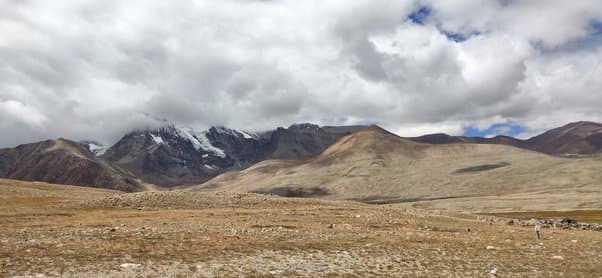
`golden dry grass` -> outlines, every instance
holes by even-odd
[[[531,229],[500,224],[491,225],[475,222],[473,215],[451,215],[390,205],[379,206],[348,202],[268,198],[263,202],[250,202],[234,207],[225,199],[206,208],[190,209],[170,209],[148,203],[143,210],[82,206],[78,203],[88,198],[105,198],[113,193],[84,193],[85,189],[77,188],[82,191],[76,198],[65,189],[62,201],[50,200],[33,203],[24,199],[12,199],[11,205],[0,207],[0,276],[33,274],[130,277],[141,276],[181,277],[185,276],[238,277],[242,275],[267,277],[298,276],[403,276],[422,277],[451,276],[484,277],[495,268],[498,277],[535,277],[568,276],[599,277],[602,273],[602,232],[559,230],[543,230],[543,240],[537,242]],[[58,198],[60,189],[51,185],[32,185],[35,191],[54,192]],[[137,269],[119,268],[122,263],[141,264]],[[233,195],[234,199],[260,197]],[[495,250],[487,250],[486,246],[493,246]],[[166,197],[174,193],[162,192]],[[14,193],[22,198],[24,193]],[[562,256],[562,260],[551,257]]]

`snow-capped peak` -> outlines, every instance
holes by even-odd
[[[160,128],[155,131],[148,131],[147,136],[150,136],[155,144],[167,144],[172,141],[172,136],[176,136],[184,139],[190,142],[196,150],[201,150],[222,158],[228,157],[227,156],[226,152],[222,149],[213,145],[209,137],[214,138],[212,135],[220,134],[225,135],[248,139],[254,139],[258,138],[258,135],[252,132],[248,132],[221,127],[213,127],[208,130],[199,132],[190,127],[170,125],[165,127]]]

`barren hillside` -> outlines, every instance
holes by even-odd
[[[97,157],[81,144],[64,139],[48,140],[36,143],[26,144],[10,149],[0,149],[0,178],[6,178],[30,181],[37,181],[62,184],[96,187],[126,191],[138,191],[147,189],[145,185],[130,174],[105,162]]]
[[[332,199],[350,199],[378,203],[451,201],[464,202],[466,206],[454,206],[450,208],[487,210],[494,209],[516,210],[545,208],[549,209],[602,208],[602,183],[601,158],[564,159],[504,145],[462,144],[428,145],[406,140],[375,127],[345,137],[315,158],[304,161],[269,160],[257,164],[243,171],[225,173],[193,190],[228,190],[242,192],[272,193],[285,196],[314,196]],[[504,203],[482,202],[485,198],[498,200],[507,199]]]

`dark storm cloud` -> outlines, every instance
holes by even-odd
[[[347,124],[376,122],[404,135],[438,132],[460,133],[465,125],[484,128],[496,123],[518,122],[526,126],[526,134],[574,120],[601,120],[602,54],[598,31],[591,22],[602,22],[602,10],[598,1],[534,1],[488,2],[464,0],[438,1],[369,0],[346,1],[133,1],[49,1],[33,0],[0,2],[0,142],[4,146],[61,136],[76,139],[94,139],[110,143],[132,129],[164,124],[161,119],[198,128],[220,125],[249,129],[264,129],[296,122],[315,122],[321,124]],[[410,16],[422,10],[429,10],[418,22]],[[454,40],[449,34],[461,34],[466,40]]]

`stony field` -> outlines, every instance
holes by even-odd
[[[72,187],[0,181],[0,277],[24,276],[103,277],[297,277],[373,277],[377,276],[444,277],[602,277],[602,232],[544,228],[542,240],[537,240],[531,227],[507,226],[503,220],[492,223],[476,221],[478,216],[441,213],[391,205],[382,206],[308,199],[291,199],[251,194],[222,193],[156,192],[125,194],[103,190],[80,190],[78,194],[66,194],[72,191]]]

